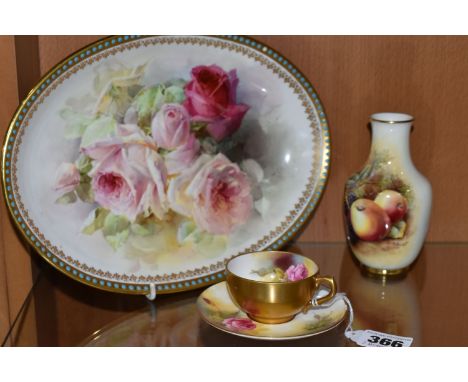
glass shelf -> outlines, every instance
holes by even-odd
[[[75,346],[79,345],[98,346],[354,346],[344,337],[345,321],[329,332],[305,339],[290,341],[260,341],[237,337],[220,331],[203,322],[196,309],[195,301],[201,290],[169,295],[159,295],[154,302],[150,302],[143,296],[128,296],[106,292],[91,288],[71,280],[41,261],[41,271],[3,343],[7,346],[29,345],[50,346]],[[346,245],[342,243],[331,244],[295,243],[287,249],[310,257],[319,264],[322,274],[333,275],[338,283],[339,291],[345,292],[352,302],[355,314],[353,329],[370,329],[414,338],[413,346],[468,346],[468,341],[468,279],[466,275],[468,267],[468,243],[436,243],[426,244],[416,263],[403,278],[377,278],[365,275],[354,261]]]

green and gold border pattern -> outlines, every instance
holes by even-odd
[[[109,55],[112,47],[124,52],[126,46],[133,42],[140,42],[146,45],[150,43],[147,36],[128,35],[105,38],[87,46],[69,56],[50,70],[29,93],[17,109],[10,123],[4,142],[2,153],[2,183],[4,196],[10,213],[15,224],[29,244],[50,264],[75,280],[100,289],[129,294],[149,294],[150,284],[154,283],[158,294],[171,293],[189,290],[212,284],[224,280],[224,264],[226,260],[210,266],[179,274],[158,276],[158,282],[148,282],[144,276],[122,276],[103,272],[87,266],[58,251],[37,229],[29,217],[14,186],[16,182],[16,165],[14,158],[23,133],[31,116],[41,102],[40,97],[44,94],[48,94],[73,73],[93,62]],[[319,177],[310,175],[309,182],[316,187],[305,191],[289,217],[274,231],[269,234],[274,237],[285,232],[269,245],[267,236],[258,241],[257,244],[245,249],[242,253],[261,250],[278,250],[295,237],[311,216],[322,194],[327,181],[330,162],[330,137],[325,112],[317,94],[302,72],[272,48],[249,37],[239,36],[210,36],[205,42],[199,37],[160,37],[163,43],[178,42],[182,39],[185,43],[213,45],[215,40],[222,48],[229,43],[229,49],[238,51],[257,60],[281,77],[298,94],[304,106],[314,132],[320,129],[322,146],[322,153],[317,153],[320,168],[315,170]],[[296,211],[302,211],[299,216],[293,217]],[[278,65],[287,75],[277,69]],[[315,111],[318,115],[318,124],[315,117]],[[176,280],[184,276],[184,280]],[[314,108],[309,105],[310,101]]]

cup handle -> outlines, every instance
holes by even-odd
[[[317,306],[318,305],[320,305],[326,302],[331,300],[336,294],[336,283],[333,277],[331,276],[318,276],[315,278],[316,282],[316,287],[317,291],[318,289],[321,284],[325,284],[326,285],[330,288],[330,292],[325,296],[316,299]]]
[[[325,296],[318,298],[315,300],[317,305],[320,305],[332,299],[336,294],[336,283],[333,277],[331,276],[317,276],[315,279],[315,287],[317,291],[319,287],[321,284],[325,284],[330,287],[330,292]],[[312,304],[313,300],[312,300],[303,308],[302,312],[305,314],[314,306]]]

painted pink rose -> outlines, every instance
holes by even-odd
[[[76,166],[72,163],[62,163],[57,170],[55,184],[55,190],[65,194],[72,191],[79,185],[80,181],[80,175],[79,171]]]
[[[239,104],[237,105],[231,105],[225,112],[222,117],[214,120],[207,125],[207,131],[216,141],[220,141],[226,137],[231,135],[238,130],[241,124],[243,118],[249,107]]]
[[[301,263],[302,264],[292,265],[286,270],[287,281],[296,281],[304,279],[309,276],[308,275],[308,271],[305,265]]]
[[[229,318],[222,321],[223,325],[232,330],[252,330],[256,328],[256,324],[251,320],[248,318],[236,318],[232,317],[234,318]]]
[[[180,146],[176,149],[166,154],[164,157],[167,169],[169,175],[177,174],[181,172],[185,169],[191,166],[198,156],[200,148],[200,144],[193,134],[191,134],[188,139],[186,143]]]
[[[141,130],[137,125],[127,124],[120,124],[116,126],[115,132],[106,137],[94,141],[86,146],[82,146],[80,149],[82,153],[96,160],[101,161],[125,147],[128,147],[134,145],[140,145],[157,151],[157,147],[153,141],[147,136],[143,134]]]
[[[178,104],[164,104],[154,117],[152,121],[152,132],[153,138],[159,147],[170,150],[179,148],[187,143],[191,136],[190,127],[190,117],[184,107]]]
[[[93,159],[93,167],[89,174],[95,200],[99,205],[110,210],[113,214],[126,216],[130,221],[134,221],[139,214],[153,212],[158,218],[162,218],[167,210],[167,199],[165,191],[165,185],[167,173],[163,160],[158,154],[155,149],[139,131],[138,127],[132,127],[128,125],[120,128],[117,136],[95,143],[83,151]]]
[[[185,86],[185,93],[186,99],[184,103],[185,108],[187,109],[193,120],[207,123],[207,131],[215,140],[219,141],[232,134],[240,127],[243,118],[249,107],[243,104],[237,104],[236,97],[238,81],[237,75],[235,69],[227,73],[217,65],[210,66],[198,66],[193,68],[191,72],[191,81]]]
[[[250,184],[247,175],[238,168],[237,164],[231,162],[222,154],[218,154],[201,167],[187,188],[185,192],[193,200],[192,210],[193,216],[197,225],[208,232],[214,234],[229,234],[237,227],[245,223],[248,219],[251,213],[253,205],[253,201]]]

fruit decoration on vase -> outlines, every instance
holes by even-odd
[[[353,253],[360,263],[371,272],[381,274],[394,274],[399,273],[409,267],[419,254],[427,232],[431,206],[431,187],[426,178],[420,174],[412,163],[409,147],[409,138],[412,122],[412,116],[396,113],[379,113],[371,116],[372,134],[372,145],[370,155],[363,169],[349,178],[345,186],[344,207],[345,228],[348,242]]]

